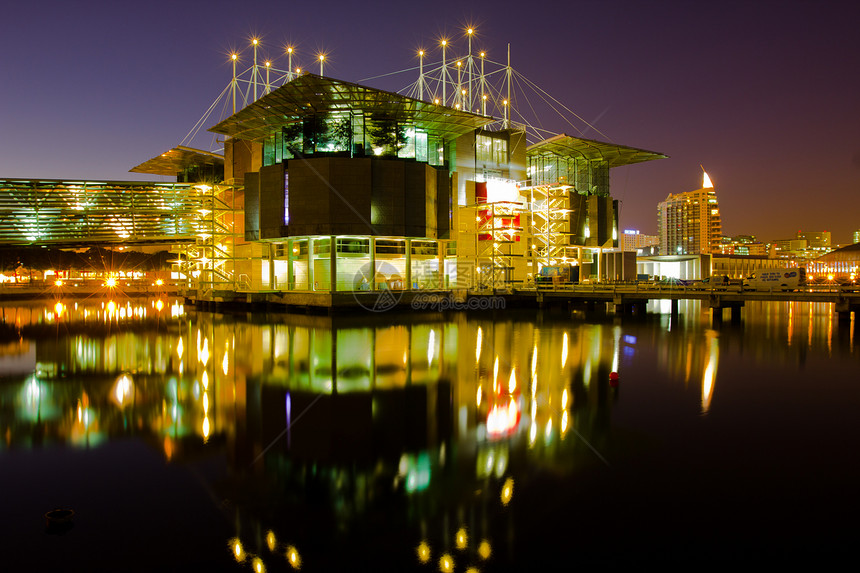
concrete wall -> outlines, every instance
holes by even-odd
[[[244,237],[247,242],[260,239],[260,176],[258,172],[244,174]]]
[[[262,164],[262,145],[258,143],[234,138],[228,138],[225,142],[225,149],[224,153],[225,161],[224,172],[225,182],[238,184],[242,184],[246,173],[259,171]]]

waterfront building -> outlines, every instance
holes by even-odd
[[[510,93],[512,68],[503,68],[508,83],[503,89],[489,90],[481,58],[480,73],[470,51],[468,84],[457,66],[457,83],[451,79],[452,62],[443,62],[433,90],[420,88],[433,80],[421,73],[418,92],[407,96],[325,76],[321,58],[319,74],[289,72],[270,82],[271,65],[259,66],[255,55],[247,94],[240,94],[234,54],[232,86],[233,113],[209,129],[224,138],[224,155],[179,145],[130,169],[134,172],[177,177],[174,196],[166,196],[161,184],[136,184],[142,191],[152,190],[145,200],[131,198],[120,183],[106,185],[124,203],[108,198],[95,206],[90,190],[100,184],[51,182],[51,196],[60,199],[53,211],[24,204],[8,207],[29,215],[26,222],[9,228],[9,242],[49,244],[62,234],[65,244],[75,244],[76,239],[121,243],[126,241],[170,243],[174,231],[175,279],[202,298],[215,300],[237,292],[254,293],[506,288],[532,283],[545,267],[576,266],[579,279],[633,279],[634,264],[625,258],[619,243],[618,204],[609,191],[611,168],[667,157],[661,153],[562,134],[551,136],[516,122]],[[39,187],[38,182],[7,181],[11,200],[22,195],[17,190]],[[237,101],[249,102],[236,110]]]
[[[668,195],[666,200],[658,204],[657,220],[660,237],[660,251],[661,255],[704,254],[720,252],[720,244],[722,233],[719,206],[714,188],[707,174],[703,173],[703,188],[693,191]]]
[[[807,263],[807,279],[814,282],[825,282],[854,283],[860,275],[860,243],[851,245],[832,251]]]
[[[268,93],[210,129],[225,136],[224,184],[234,190],[236,202],[223,210],[232,216],[213,215],[223,232],[207,261],[210,267],[193,278],[205,290],[240,288],[252,291],[311,291],[316,292],[507,287],[531,283],[544,266],[576,265],[581,278],[620,278],[624,267],[618,240],[618,204],[609,193],[609,170],[613,167],[665,157],[658,153],[561,134],[529,145],[524,128],[492,117],[306,72]]]
[[[857,230],[853,232],[853,243],[855,244],[860,243],[860,230]]]
[[[774,258],[763,255],[721,254],[711,256],[711,267],[710,274],[714,276],[727,276],[732,279],[740,279],[748,277],[756,270],[798,266],[796,261]]]

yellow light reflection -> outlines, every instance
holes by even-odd
[[[200,352],[200,358],[199,356],[200,361],[205,367],[208,363],[210,355],[208,345],[208,339],[203,339],[203,346]]]
[[[164,302],[160,299],[158,299],[155,304],[155,307],[157,311],[161,311],[164,307]]]
[[[476,394],[476,405],[479,407],[481,403],[482,395],[482,387],[478,386]]]
[[[439,570],[443,573],[451,573],[454,568],[454,561],[451,555],[446,553],[441,556],[439,562]]]
[[[468,536],[467,531],[465,527],[461,527],[456,534],[455,541],[457,549],[465,549],[468,543]]]
[[[480,357],[482,348],[482,331],[481,327],[478,327],[476,345],[476,354],[475,352],[476,362],[480,361]]]
[[[532,351],[531,370],[531,374],[533,381],[536,377],[537,356],[538,354],[537,345],[535,344]],[[534,388],[533,393],[534,395]]]
[[[507,506],[510,502],[512,498],[514,485],[514,481],[512,477],[508,477],[504,483],[501,492],[501,501],[503,505]]]
[[[273,531],[269,530],[266,536],[266,542],[268,547],[270,551],[274,551],[276,547],[276,539],[275,535]]]
[[[238,538],[235,538],[230,541],[230,544],[234,558],[238,562],[242,562],[245,558],[245,552],[243,546]]]
[[[62,302],[57,302],[54,307],[55,314],[59,317],[63,314],[65,310],[65,306]]]
[[[255,573],[264,573],[265,567],[262,561],[259,557],[255,557],[252,561],[252,567]]]
[[[117,379],[114,386],[112,396],[119,406],[124,406],[129,397],[132,395],[133,391],[132,378],[127,374],[122,374]]]
[[[201,380],[202,384],[204,388],[204,390],[208,390],[209,380],[208,373],[209,372],[205,371],[202,373]]]
[[[417,551],[418,560],[422,563],[427,563],[431,557],[431,553],[429,545],[425,541],[421,541],[418,546],[416,551]]]
[[[494,393],[498,393],[498,387],[497,383],[499,364],[499,357],[497,356],[494,361],[493,374],[493,389]]]
[[[569,418],[568,411],[564,410],[562,414],[561,421],[561,431],[563,437],[568,430]]]
[[[172,458],[173,452],[173,442],[170,436],[166,434],[163,445],[166,458],[168,462]]]
[[[177,352],[178,358],[182,358],[184,348],[183,345],[183,341],[181,337],[180,337],[178,341],[177,348]]]
[[[210,432],[210,422],[208,416],[205,416],[203,422],[202,427],[202,431],[204,439],[204,443],[208,439]]]
[[[568,392],[567,388],[565,388],[562,393],[561,401],[561,405],[562,409],[566,409],[567,407],[569,397],[568,396]]]
[[[568,356],[568,336],[567,331],[563,333],[562,347],[561,364],[562,368],[565,367]]]
[[[485,560],[489,558],[491,554],[491,548],[490,543],[486,540],[482,540],[478,547],[478,553],[481,558]]]
[[[702,413],[708,412],[713,392],[714,384],[716,377],[719,354],[719,341],[715,332],[709,331],[707,335],[708,339],[708,356],[706,366],[703,373],[702,388]]]
[[[292,546],[288,546],[286,553],[286,556],[289,563],[293,568],[297,570],[301,568],[302,562],[301,558],[296,548]]]
[[[516,369],[514,366],[511,371],[511,374],[509,380],[508,387],[508,391],[509,393],[513,394],[516,389],[516,376],[515,378]]]

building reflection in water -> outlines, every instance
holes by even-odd
[[[527,486],[530,473],[542,468],[561,474],[606,461],[610,410],[619,390],[608,383],[614,371],[621,379],[646,337],[660,368],[687,382],[701,380],[701,413],[708,413],[717,388],[720,334],[712,329],[685,336],[662,328],[624,329],[620,324],[541,320],[509,313],[500,319],[451,315],[396,317],[229,316],[188,311],[175,301],[157,300],[10,306],[0,308],[7,341],[0,347],[4,372],[0,395],[5,448],[37,447],[54,442],[92,448],[107,439],[135,434],[148,440],[172,463],[213,448],[227,454],[227,478],[213,487],[232,502],[237,536],[224,544],[237,561],[261,571],[275,562],[298,569],[305,562],[324,558],[329,540],[370,539],[369,525],[394,511],[387,526],[399,531],[404,553],[412,563],[434,563],[441,571],[484,566],[511,538],[500,538],[518,488]],[[780,349],[784,352],[823,335],[831,348],[831,334],[812,333],[820,315],[799,305],[780,317],[762,311],[763,325],[751,322],[750,331],[783,332]],[[795,331],[808,324],[809,334]]]

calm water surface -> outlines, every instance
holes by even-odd
[[[643,318],[510,311],[478,314],[381,314],[346,317],[202,313],[173,300],[132,300],[0,305],[0,489],[3,493],[2,547],[9,570],[166,571],[313,571],[342,570],[487,571],[653,564],[676,568],[739,564],[834,564],[850,554],[858,533],[860,353],[853,323],[838,325],[830,305],[759,303],[746,306],[740,325],[726,321],[715,329],[698,303],[683,304],[676,320],[656,306]],[[72,522],[46,526],[45,513],[58,507],[75,510]]]

